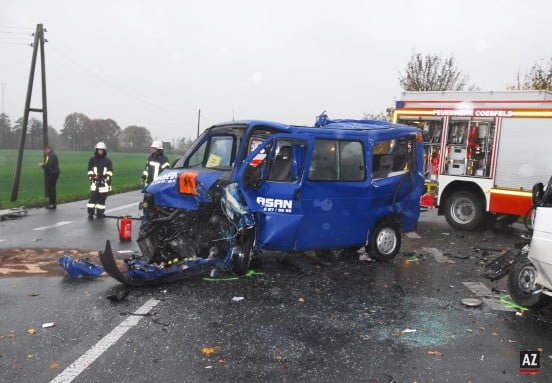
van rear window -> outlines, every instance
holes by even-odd
[[[366,177],[364,152],[362,143],[358,141],[332,140],[318,139],[315,143],[313,155],[309,171],[309,180],[314,181],[363,181]]]

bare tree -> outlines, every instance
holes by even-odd
[[[109,150],[116,151],[118,150],[118,139],[121,129],[115,121],[111,119],[91,119],[84,125],[84,131],[82,135],[83,138],[84,148],[92,149],[97,142],[102,141],[107,145]]]
[[[138,126],[128,126],[122,130],[119,136],[119,142],[121,149],[128,151],[142,151],[146,150],[152,141],[152,137],[150,132],[147,128]]]
[[[65,119],[64,126],[61,130],[61,136],[65,138],[69,144],[72,150],[83,150],[83,136],[85,125],[89,122],[89,118],[85,115],[81,113],[73,113],[68,115]]]
[[[507,89],[512,90],[547,90],[552,91],[552,58],[546,63],[542,60],[535,62],[529,71],[524,77],[522,82],[520,71],[517,75],[516,84],[507,86]]]
[[[385,111],[377,113],[363,113],[362,121],[363,120],[373,120],[390,121],[392,120],[392,116],[394,109],[395,108],[389,107],[385,109]]]
[[[11,148],[14,141],[13,138],[14,137],[11,130],[11,123],[10,119],[8,115],[3,112],[0,116],[0,148]]]
[[[401,86],[404,91],[443,91],[450,90],[459,91],[464,89],[468,80],[467,76],[462,73],[458,68],[456,60],[453,56],[443,58],[437,54],[426,54],[425,56],[420,53],[414,52],[411,57],[404,71],[399,74],[399,81]]]

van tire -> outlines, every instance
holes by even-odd
[[[387,262],[392,260],[400,250],[401,238],[400,230],[397,224],[388,221],[384,221],[377,224],[374,229],[367,249],[370,257],[379,261]]]
[[[484,204],[481,198],[474,193],[469,191],[456,191],[445,200],[445,217],[449,225],[457,229],[466,230],[474,230],[483,226],[487,219],[487,215]]]
[[[511,297],[514,301],[516,303],[523,306],[536,308],[541,307],[549,303],[549,298],[541,294],[535,295],[531,293],[538,287],[533,283],[536,277],[537,271],[535,267],[527,257],[523,257],[516,260],[513,264],[509,273],[508,280],[508,289]]]
[[[248,272],[252,258],[253,248],[255,237],[255,231],[251,230],[244,233],[240,244],[238,253],[233,257],[232,262],[232,269],[235,274],[240,275],[244,275]]]

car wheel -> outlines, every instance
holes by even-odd
[[[374,228],[368,248],[370,257],[380,261],[389,261],[393,259],[399,251],[401,243],[401,238],[400,231],[397,225],[387,222],[381,222]]]
[[[448,223],[455,228],[465,230],[474,230],[480,227],[485,223],[487,216],[483,202],[478,196],[471,192],[467,191],[458,191],[448,197],[445,203],[445,216]]]
[[[528,307],[536,307],[541,306],[547,303],[545,298],[540,294],[532,294],[537,288],[535,282],[537,275],[537,271],[535,267],[529,259],[524,257],[515,261],[510,271],[508,279],[508,287],[510,295],[517,304]]]
[[[236,251],[232,260],[232,269],[236,275],[242,275],[246,274],[249,268],[251,261],[252,256],[252,252],[255,236],[255,231],[244,233],[241,243],[237,246],[237,251]]]

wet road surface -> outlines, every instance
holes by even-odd
[[[48,382],[63,374],[75,361],[81,360],[74,382],[98,382],[113,381],[136,382],[165,381],[202,382],[546,382],[552,381],[552,307],[539,311],[531,310],[521,317],[512,312],[496,310],[487,303],[477,309],[463,306],[460,299],[475,296],[461,282],[483,282],[490,288],[504,289],[504,281],[493,285],[481,276],[483,259],[472,247],[508,248],[521,241],[518,231],[465,233],[452,230],[441,217],[431,212],[422,214],[418,232],[420,239],[403,238],[403,253],[390,263],[360,262],[357,255],[337,257],[330,265],[312,267],[310,276],[296,268],[282,265],[274,254],[265,254],[256,269],[263,274],[226,281],[210,281],[199,278],[175,284],[150,288],[129,289],[106,277],[90,281],[72,281],[60,276],[0,277],[0,381]],[[0,234],[0,256],[14,244],[35,247],[101,249],[107,236],[122,248],[133,248],[133,244],[119,244],[113,222],[87,222],[85,212],[76,204],[61,205],[53,219],[40,210],[26,218],[0,223]],[[519,375],[519,351],[541,349],[541,374],[534,376]],[[44,222],[72,221],[76,224],[44,230],[54,234],[35,243],[23,230],[43,226]],[[112,207],[128,205],[141,197],[138,193],[112,197]],[[119,303],[110,302],[105,296],[128,291],[128,297]],[[158,302],[144,315],[131,314],[149,302]],[[445,258],[434,257],[431,252],[418,252],[422,247],[439,249]],[[41,329],[45,322],[54,322],[56,327]],[[71,234],[73,226],[80,233],[78,238]],[[38,330],[33,336],[26,332],[31,328]],[[233,302],[232,297],[244,297],[241,301]]]

